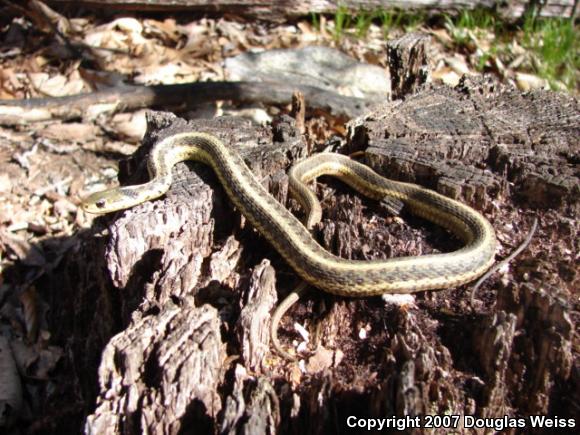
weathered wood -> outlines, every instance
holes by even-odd
[[[0,427],[7,428],[12,427],[22,412],[23,399],[22,392],[22,387],[17,365],[9,342],[4,336],[0,336],[0,410],[1,414],[0,421]]]
[[[131,326],[110,340],[103,353],[100,364],[99,379],[100,395],[95,412],[87,420],[85,429],[91,433],[137,433],[146,428],[149,433],[175,433],[187,428],[187,420],[196,418],[198,426],[210,416],[218,414],[222,406],[217,390],[223,379],[222,365],[225,359],[225,344],[221,341],[219,312],[208,304],[196,308],[193,298],[185,296],[178,305],[169,301],[153,315],[146,315],[133,321]]]
[[[427,50],[430,40],[430,36],[419,32],[407,33],[402,37],[388,42],[388,47],[389,66],[391,77],[391,90],[393,99],[399,99],[409,94],[416,93],[422,85],[430,81],[430,70],[428,64]]]
[[[313,45],[300,48],[275,49],[258,52],[247,51],[238,55],[224,60],[224,68],[226,76],[231,80],[236,80],[256,82],[278,82],[286,86],[292,84],[310,86],[341,95],[361,98],[370,101],[382,101],[391,97],[391,79],[388,70],[379,66],[359,61],[335,48]]]
[[[489,81],[464,81],[457,88],[428,87],[402,101],[387,102],[349,125],[350,136],[341,151],[365,150],[367,163],[392,178],[416,182],[465,201],[482,211],[496,228],[502,258],[526,235],[532,213],[540,217],[540,229],[530,248],[506,270],[491,277],[480,290],[476,306],[471,308],[468,287],[419,294],[400,306],[377,298],[350,300],[313,292],[284,318],[280,332],[284,346],[316,349],[303,365],[284,362],[270,352],[268,330],[270,309],[295,283],[295,275],[272,248],[233,209],[211,171],[200,164],[178,164],[174,171],[178,178],[166,197],[98,221],[94,235],[63,266],[63,277],[53,284],[60,304],[51,321],[62,323],[57,335],[68,338],[79,390],[86,403],[86,430],[101,433],[180,432],[191,430],[228,433],[322,433],[347,431],[346,418],[438,414],[471,415],[494,418],[540,414],[573,418],[579,374],[573,322],[579,316],[572,299],[580,281],[573,252],[578,252],[578,173],[573,171],[580,147],[580,108],[575,98],[544,92],[522,94]],[[380,205],[359,197],[332,180],[324,180],[318,187],[325,215],[314,234],[327,249],[343,257],[367,260],[452,250],[461,246],[443,230],[402,212],[400,216],[386,216]],[[213,133],[240,151],[246,162],[281,203],[287,203],[286,168],[306,153],[306,145],[292,118],[278,118],[272,127],[254,127],[244,121],[227,119],[189,122],[158,113],[151,116],[145,144],[123,169],[125,184],[142,181],[146,173],[144,157],[153,142],[178,131],[201,130]],[[320,347],[306,343],[293,324],[304,326]],[[460,427],[458,433],[472,433]]]
[[[277,432],[277,428],[280,424],[280,417],[279,400],[275,390],[269,380],[265,377],[255,377],[248,374],[243,366],[237,365],[235,369],[235,377],[233,391],[226,399],[226,406],[223,419],[220,428],[220,433],[233,435],[238,434],[268,434]]]
[[[275,269],[271,267],[268,260],[265,260],[253,270],[248,289],[243,297],[242,306],[236,328],[242,353],[241,357],[245,367],[255,373],[260,373],[263,369],[263,365],[270,352],[270,337],[269,324],[270,314],[277,301]]]
[[[576,406],[578,391],[571,385],[571,394],[566,394],[558,399],[554,397],[554,383],[564,379],[570,379],[573,383],[578,381],[572,371],[578,363],[578,353],[572,350],[574,339],[574,323],[570,316],[570,308],[566,302],[566,296],[562,297],[561,289],[551,286],[542,278],[518,286],[513,283],[501,282],[498,289],[497,314],[511,313],[509,335],[518,330],[517,336],[510,337],[510,341],[502,340],[494,340],[506,348],[502,351],[509,354],[503,357],[508,361],[510,351],[522,356],[524,360],[534,362],[524,367],[517,364],[513,365],[505,364],[500,371],[495,368],[488,346],[478,343],[480,352],[487,374],[498,373],[504,377],[503,382],[507,390],[515,388],[522,393],[515,397],[515,405],[525,413],[547,415],[556,400],[561,400],[565,406]],[[488,385],[484,390],[492,392],[493,385]],[[502,395],[508,393],[502,390]]]
[[[369,115],[351,124],[352,144],[356,144],[359,137],[365,137],[367,163],[396,178],[425,185],[454,198],[461,198],[476,207],[486,209],[493,198],[511,196],[530,207],[571,207],[577,210],[580,187],[574,164],[579,152],[580,122],[580,106],[574,98],[564,95],[541,92],[525,94],[500,85],[490,78],[473,82],[464,79],[456,89],[436,88],[408,97],[404,105],[386,104]],[[514,185],[510,189],[505,184],[506,180]]]
[[[373,102],[367,99],[345,96],[312,86],[274,82],[240,82],[201,82],[166,85],[139,86],[131,85],[110,88],[91,93],[63,97],[43,98],[34,98],[23,100],[0,100],[0,125],[19,125],[25,123],[58,119],[67,120],[86,117],[88,113],[110,113],[159,105],[170,106],[186,110],[200,103],[228,100],[243,103],[254,103],[258,102],[272,105],[289,104],[295,91],[304,93],[310,109],[320,109],[339,117],[351,118],[361,115]],[[94,110],[88,111],[91,106]]]
[[[506,18],[521,18],[535,2],[527,0],[511,0],[507,2],[496,0],[413,0],[409,1],[399,0],[320,0],[316,1],[300,0],[286,0],[281,2],[274,0],[250,0],[241,2],[228,0],[77,0],[49,0],[48,3],[55,5],[71,3],[80,3],[102,7],[151,11],[156,10],[174,11],[179,10],[219,14],[226,13],[276,21],[291,17],[307,16],[312,13],[318,13],[329,14],[336,13],[340,6],[351,12],[400,9],[406,10],[438,11],[436,12],[481,8],[498,9]],[[539,10],[540,16],[551,17],[570,17],[574,11],[574,0],[548,0],[543,2]]]
[[[103,267],[110,272],[110,284],[100,282],[100,293],[112,296],[120,302],[114,305],[97,305],[96,316],[117,318],[128,327],[108,342],[99,365],[99,404],[87,421],[86,429],[98,433],[133,433],[145,428],[155,433],[175,433],[186,428],[190,419],[209,426],[208,416],[217,416],[223,408],[217,391],[227,371],[227,361],[219,317],[227,314],[229,308],[219,312],[209,304],[232,307],[236,317],[241,359],[249,370],[260,371],[269,352],[269,314],[276,300],[274,270],[266,264],[257,267],[249,281],[237,273],[243,250],[236,238],[230,235],[220,243],[220,235],[230,233],[240,221],[232,218],[232,209],[222,201],[222,190],[213,191],[207,183],[218,186],[211,172],[199,164],[192,165],[201,170],[202,178],[189,176],[188,165],[180,164],[176,169],[176,181],[162,202],[144,204],[125,213],[112,224],[104,258],[99,257],[97,268]],[[173,118],[159,115],[152,118],[147,143],[151,144],[165,135],[185,130],[203,130],[215,134],[228,143],[235,143],[255,171],[262,174],[265,185],[285,183],[283,175],[290,160],[302,154],[304,146],[299,136],[286,138],[284,143],[259,146],[261,136],[269,141],[267,131],[240,120],[223,120],[189,124]],[[265,411],[261,404],[267,397],[265,384],[259,383],[247,405]],[[141,177],[145,147],[124,167]],[[242,423],[251,427],[279,424],[257,419],[260,413],[254,412],[253,420]],[[279,186],[276,191],[285,196],[287,189]],[[237,307],[240,290],[246,294]],[[99,360],[97,352],[91,358],[94,364]],[[86,346],[78,342],[79,351]],[[196,398],[194,404],[185,397]]]

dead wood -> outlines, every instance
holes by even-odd
[[[175,110],[189,110],[197,104],[225,100],[229,100],[241,103],[261,103],[271,105],[282,105],[291,103],[294,92],[299,91],[303,93],[310,109],[319,109],[339,117],[351,118],[361,115],[372,104],[371,100],[344,96],[312,86],[274,82],[202,82],[167,85],[140,86],[130,85],[110,88],[90,93],[64,97],[42,98],[35,98],[17,101],[11,100],[0,100],[0,125],[18,125],[31,122],[46,121],[54,119],[66,120],[83,118],[90,114],[111,113],[147,107],[173,106]]]
[[[297,0],[287,0],[283,2],[272,0],[252,0],[243,2],[228,0],[173,0],[169,2],[161,0],[75,0],[74,3],[110,8],[149,11],[155,10],[172,11],[186,11],[221,14],[225,13],[268,20],[280,21],[286,18],[306,16],[312,13],[332,14],[337,12],[339,7],[345,7],[351,12],[395,9],[418,10],[428,12],[455,11],[463,9],[488,8],[495,8],[506,18],[521,18],[532,6],[539,7],[539,15],[547,17],[569,17],[578,12],[574,10],[574,0],[548,0],[540,5],[536,2],[525,0],[512,0],[505,2],[494,0],[451,0],[427,2],[418,0],[405,1],[395,0],[325,0],[319,1]],[[48,4],[63,5],[73,2],[73,0],[49,0]]]
[[[534,215],[540,216],[540,228],[528,251],[482,286],[477,307],[471,307],[465,288],[419,294],[403,307],[379,299],[347,300],[314,292],[284,319],[280,337],[291,348],[302,340],[293,327],[295,321],[319,336],[320,347],[301,369],[272,355],[267,334],[269,315],[278,295],[283,296],[296,282],[294,273],[232,207],[212,172],[200,164],[177,164],[177,180],[168,194],[162,199],[101,219],[74,257],[68,258],[54,284],[60,310],[51,314],[55,332],[68,339],[78,386],[87,407],[86,430],[96,433],[177,433],[191,430],[228,433],[346,432],[346,417],[382,417],[394,415],[455,414],[494,417],[546,414],[570,419],[577,404],[578,364],[573,326],[579,316],[572,299],[579,282],[573,252],[578,252],[578,200],[579,106],[574,98],[546,92],[521,94],[490,81],[465,81],[456,88],[427,88],[403,101],[389,102],[350,124],[350,136],[342,151],[366,150],[366,163],[391,178],[415,182],[460,199],[482,211],[491,220],[500,241],[499,257],[503,257],[524,237]],[[341,256],[367,260],[458,249],[458,243],[440,229],[406,214],[404,207],[400,217],[385,216],[378,204],[360,198],[338,184],[324,179],[319,189],[326,214],[315,235],[327,249]],[[157,112],[150,117],[147,137],[134,158],[122,166],[125,184],[144,180],[146,151],[157,140],[175,132],[201,130],[214,134],[235,148],[280,202],[287,204],[286,168],[308,151],[292,119],[283,117],[272,127],[254,127],[242,120],[224,119],[189,122]]]
[[[515,201],[531,207],[545,208],[570,207],[577,212],[580,188],[574,163],[578,160],[580,130],[578,102],[573,98],[551,93],[522,94],[499,85],[491,79],[486,79],[475,86],[466,79],[454,90],[445,92],[438,88],[410,96],[403,106],[387,104],[352,124],[353,146],[361,137],[366,148],[366,155],[370,164],[399,179],[426,185],[454,198],[460,198],[477,207],[484,208],[490,206],[490,201],[498,195],[514,197]]]
[[[430,80],[430,71],[428,63],[427,50],[430,40],[430,36],[419,32],[413,32],[388,42],[388,47],[389,67],[391,75],[391,86],[392,98],[396,100],[402,98],[407,95],[416,93],[421,86]]]

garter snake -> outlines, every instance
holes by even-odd
[[[155,144],[149,155],[148,168],[151,180],[145,184],[120,187],[92,194],[81,205],[86,212],[101,214],[128,208],[163,195],[172,183],[171,169],[178,161],[195,160],[209,165],[215,172],[230,200],[257,230],[266,238],[302,279],[315,287],[334,294],[352,297],[364,297],[390,293],[406,293],[447,288],[464,284],[473,280],[485,272],[493,264],[496,241],[494,230],[486,218],[469,206],[417,185],[389,180],[379,175],[368,167],[345,156],[333,153],[320,153],[300,162],[289,170],[289,190],[308,212],[305,225],[268,193],[237,153],[214,136],[202,133],[191,132],[172,135]],[[400,199],[412,213],[444,227],[463,241],[464,245],[461,249],[448,253],[367,261],[348,260],[335,256],[320,246],[310,233],[309,228],[321,219],[321,208],[318,200],[306,183],[323,174],[336,176],[362,194],[374,199],[388,197]],[[276,339],[275,347],[279,349]]]

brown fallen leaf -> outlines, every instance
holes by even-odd
[[[55,97],[78,94],[89,90],[78,71],[75,71],[68,76],[61,74],[52,75],[42,72],[36,73],[32,73],[28,75],[32,85],[37,92],[45,96]]]
[[[308,373],[317,373],[329,368],[335,365],[334,362],[335,352],[320,346],[312,356],[308,360],[306,367]]]
[[[72,142],[76,143],[85,141],[89,137],[99,136],[101,130],[93,124],[73,122],[70,123],[55,123],[47,126],[38,132],[39,136],[48,139],[57,140],[60,142]]]
[[[516,84],[519,90],[523,91],[527,91],[539,89],[549,89],[549,84],[546,80],[534,75],[530,74],[523,73],[517,72],[515,75]]]
[[[22,305],[24,322],[27,334],[27,338],[30,343],[35,343],[38,337],[39,323],[39,315],[38,308],[39,304],[37,292],[35,286],[30,286],[21,293],[19,298]]]
[[[10,253],[23,263],[24,265],[31,266],[42,267],[46,265],[46,260],[41,250],[36,246],[32,244],[25,239],[8,233],[4,230],[0,228],[0,245],[3,251]]]

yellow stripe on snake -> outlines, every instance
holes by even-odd
[[[191,132],[173,135],[157,143],[150,152],[148,165],[151,181],[141,185],[120,187],[91,195],[81,204],[84,210],[91,213],[105,213],[128,208],[162,196],[169,188],[172,182],[171,168],[179,161],[196,160],[211,166],[232,202],[256,229],[266,238],[302,279],[313,286],[330,293],[352,297],[363,297],[392,293],[406,293],[447,288],[462,285],[482,275],[493,263],[496,241],[494,230],[488,221],[478,212],[464,204],[414,184],[393,181],[380,176],[368,167],[345,156],[332,153],[317,154],[300,162],[289,170],[289,190],[307,211],[306,225],[302,223],[265,190],[237,152],[212,135]],[[316,242],[308,229],[321,220],[321,206],[314,193],[305,184],[321,175],[335,176],[362,194],[374,199],[389,197],[401,200],[412,213],[444,227],[464,242],[464,247],[454,252],[413,257],[403,257],[384,260],[362,261],[344,259],[331,254]],[[286,357],[290,356],[280,348],[276,333],[276,328],[281,316],[298,297],[294,292],[276,310],[272,318],[272,342],[277,351]]]

